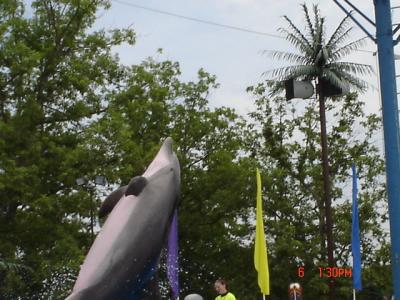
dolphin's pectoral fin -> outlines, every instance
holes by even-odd
[[[112,192],[104,201],[101,206],[98,214],[100,218],[107,216],[113,209],[118,202],[124,195],[127,196],[131,195],[138,196],[142,191],[147,184],[147,179],[142,176],[137,176],[132,178],[128,185],[120,187],[120,188]]]
[[[129,183],[125,192],[125,196],[127,196],[131,195],[138,196],[142,191],[147,184],[148,182],[146,178],[142,176],[134,176]]]
[[[106,216],[111,212],[114,207],[125,193],[127,188],[127,186],[122,186],[116,190],[111,193],[105,200],[102,204],[99,210],[98,214],[100,218],[102,218]]]

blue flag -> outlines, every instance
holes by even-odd
[[[178,249],[178,230],[177,213],[177,209],[175,209],[169,232],[168,243],[167,266],[167,275],[170,285],[172,293],[172,299],[175,299],[179,297],[179,278]]]
[[[352,271],[353,279],[353,288],[357,291],[362,290],[361,269],[361,257],[360,244],[359,221],[357,201],[357,177],[355,164],[352,165],[353,181],[353,194],[352,201],[353,199],[352,208],[352,229],[351,244],[353,260],[353,273]]]

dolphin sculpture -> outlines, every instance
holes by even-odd
[[[88,253],[82,266],[71,295],[65,300],[156,300],[161,299],[156,274],[160,253],[165,243],[175,207],[176,207],[180,191],[180,168],[178,160],[172,148],[172,138],[167,138],[156,156],[142,176],[134,177],[129,184],[113,192],[105,201],[100,210],[100,215],[104,216],[110,212],[101,230]]]

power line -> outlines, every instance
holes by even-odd
[[[225,28],[238,31],[249,33],[266,36],[275,38],[284,39],[285,41],[285,37],[278,35],[253,30],[241,27],[224,24],[206,20],[187,16],[174,13],[158,9],[153,8],[132,3],[120,0],[110,0],[113,2],[128,6],[129,6],[145,10],[157,13],[174,17],[178,18],[192,21],[209,25]],[[368,53],[374,53],[374,51],[365,50],[359,49],[354,50],[356,51]]]
[[[249,33],[272,37],[276,38],[285,39],[283,36],[276,35],[268,33],[253,30],[235,26],[223,24],[215,22],[187,16],[165,11],[140,5],[119,0],[112,0],[112,2],[118,3],[124,5],[134,7],[153,12],[170,16],[188,20],[205,24],[221,27],[235,30]]]

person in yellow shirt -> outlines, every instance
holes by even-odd
[[[229,293],[228,288],[227,281],[223,279],[219,279],[215,281],[214,287],[216,291],[219,295],[214,299],[216,300],[236,300],[235,296],[230,292]]]

